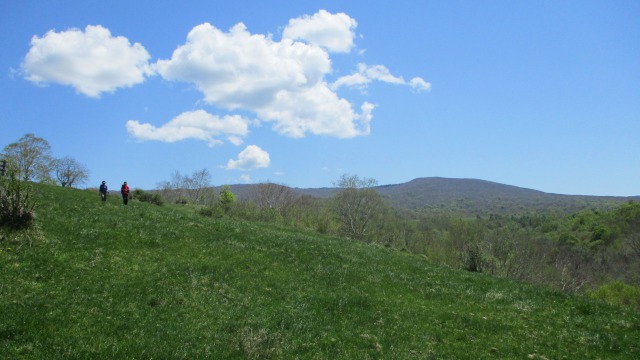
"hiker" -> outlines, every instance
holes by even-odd
[[[99,192],[101,199],[103,203],[106,202],[108,192],[108,188],[106,184],[106,181],[102,181],[102,182],[99,188]]]
[[[121,192],[123,200],[124,205],[127,205],[128,203],[129,194],[130,190],[129,185],[128,187],[126,180],[121,187]]]

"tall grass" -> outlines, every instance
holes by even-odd
[[[115,195],[102,205],[97,193],[36,185],[36,220],[42,236],[31,247],[21,246],[14,232],[0,243],[0,357],[15,359],[344,359],[566,359],[584,358],[629,359],[640,353],[640,314],[627,309],[610,306],[596,299],[573,297],[517,282],[430,265],[423,258],[386,248],[256,223],[199,216],[195,210],[180,206],[159,206],[133,201],[125,207]]]

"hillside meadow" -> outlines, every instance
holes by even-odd
[[[132,200],[127,207],[114,194],[102,205],[96,192],[32,184],[36,203],[36,227],[26,231],[3,230],[0,245],[0,358],[15,359],[634,359],[640,352],[640,314],[628,308],[616,307],[585,297],[571,296],[532,285],[430,264],[424,257],[397,250],[289,228],[228,218],[202,217],[193,207],[176,205],[157,206]]]

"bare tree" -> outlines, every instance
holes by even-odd
[[[207,168],[194,172],[191,177],[182,174],[176,170],[171,176],[171,180],[162,182],[157,185],[161,191],[164,198],[172,202],[181,203],[185,203],[190,200],[193,203],[200,203],[211,202],[215,196],[213,189],[210,185],[211,180],[211,176]]]
[[[191,177],[184,177],[184,186],[188,195],[190,199],[193,203],[201,203],[207,196],[212,194],[213,192],[210,185],[211,179],[211,175],[205,167],[204,169],[194,172]]]
[[[373,187],[377,184],[377,180],[370,178],[360,178],[356,175],[350,175],[344,174],[335,184],[342,189],[334,196],[334,204],[337,215],[341,223],[342,232],[347,236],[356,239],[364,239],[367,235],[371,224],[374,219],[379,216],[384,204],[382,197]]]
[[[181,175],[177,170],[172,173],[170,181],[163,181],[157,185],[161,192],[164,198],[171,202],[186,202],[185,195],[185,177]]]
[[[29,133],[20,138],[17,142],[7,145],[4,149],[5,154],[10,165],[15,167],[19,179],[27,181],[34,180],[46,181],[50,179],[50,174],[53,168],[54,161],[50,154],[51,150],[49,143],[44,139],[36,136],[33,134]]]
[[[277,211],[280,215],[284,215],[289,210],[296,200],[296,194],[291,188],[286,186],[268,182],[266,183],[257,184],[253,189],[253,199],[257,207],[261,210],[272,210]]]
[[[55,161],[55,171],[57,180],[59,181],[62,187],[71,187],[87,182],[89,171],[84,166],[74,159],[70,157],[65,157]]]

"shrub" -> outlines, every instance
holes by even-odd
[[[208,207],[204,207],[199,210],[199,214],[206,217],[210,217],[219,218],[223,217],[225,213],[221,206],[206,206]]]
[[[480,246],[477,242],[471,242],[466,244],[463,251],[460,253],[462,265],[464,269],[470,272],[482,272],[484,265],[484,256]]]
[[[32,225],[34,218],[34,208],[35,204],[31,198],[31,189],[25,186],[25,183],[21,181],[13,174],[9,174],[0,178],[0,227],[6,226],[13,229],[27,229]]]
[[[164,200],[160,194],[156,193],[145,192],[144,190],[139,189],[135,189],[133,192],[133,198],[138,200],[142,202],[148,202],[156,205],[161,206],[164,204]]]
[[[590,296],[603,300],[611,304],[628,306],[640,310],[640,288],[638,287],[626,284],[620,281],[616,281],[605,285],[590,293]]]

